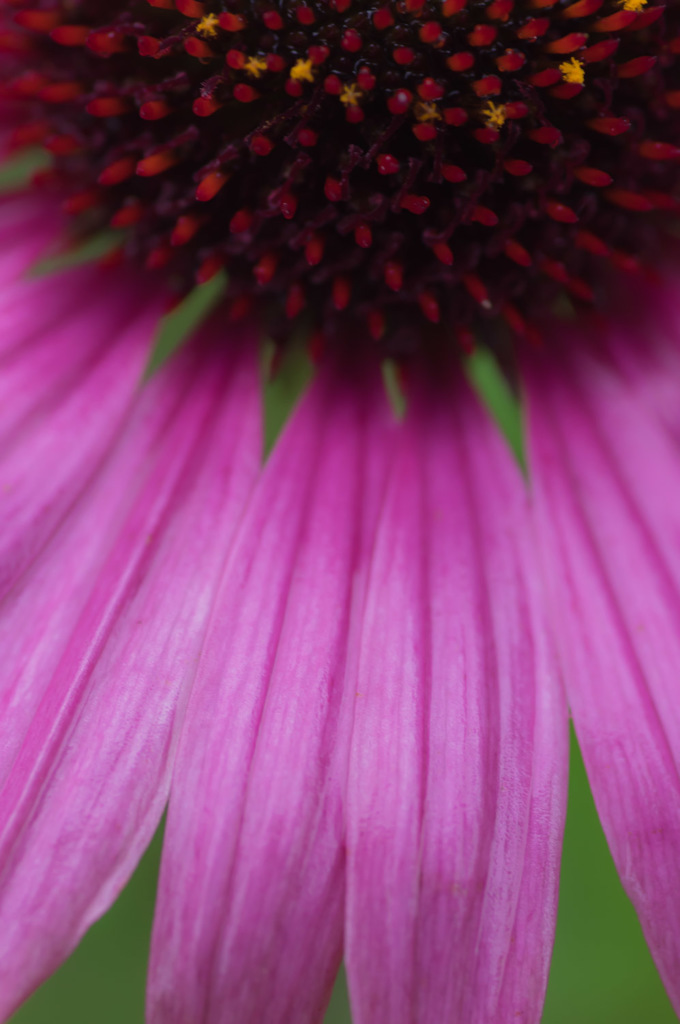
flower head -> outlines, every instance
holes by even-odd
[[[554,925],[566,777],[567,696],[613,852],[671,996],[680,1007],[680,785],[677,463],[680,314],[666,277],[676,264],[667,220],[678,211],[677,11],[637,0],[399,0],[370,6],[356,1],[14,0],[0,15],[5,61],[2,146],[41,142],[53,161],[22,193],[0,203],[0,394],[1,477],[0,636],[4,642],[0,760],[0,1014],[10,1011],[64,957],[124,883],[171,796],[149,976],[150,1024],[316,1023],[344,954],[356,1024],[538,1024]],[[282,349],[301,333],[318,362],[313,382],[262,469],[257,351],[265,330]],[[493,352],[512,386],[521,381],[528,413],[528,484],[463,375],[464,356],[478,340]],[[217,308],[182,350],[146,380],[151,335],[163,305],[227,268]],[[115,229],[119,249],[106,261],[42,279],[23,276],[51,239],[69,237]],[[407,415],[394,417],[381,378],[385,355],[396,367]],[[658,280],[642,272],[653,257]]]

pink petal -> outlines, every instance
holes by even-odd
[[[54,415],[54,411],[82,387],[84,380],[97,369],[100,358],[118,345],[118,335],[138,312],[140,305],[140,295],[135,287],[127,288],[114,307],[108,298],[111,283],[107,274],[95,274],[91,268],[87,275],[79,274],[75,280],[69,275],[67,288],[61,282],[61,276],[50,280],[53,290],[58,290],[65,296],[72,297],[75,284],[87,287],[85,293],[64,310],[54,309],[56,303],[52,303],[54,319],[45,323],[35,310],[22,331],[16,321],[12,325],[13,347],[0,356],[0,442],[5,452],[12,443],[22,444],[24,434],[30,430],[33,422],[44,433],[47,418]],[[29,306],[44,295],[28,296]],[[102,309],[106,309],[106,320],[102,323]]]
[[[227,567],[184,728],[169,811],[152,950],[148,1019],[155,1024],[214,1024],[218,1022],[302,1024],[321,1019],[341,954],[343,898],[343,826],[341,801],[347,738],[341,711],[347,626],[355,570],[361,561],[377,503],[389,441],[386,407],[377,380],[348,386],[327,369],[304,400],[265,469]]]
[[[676,281],[667,281],[656,287],[640,285],[617,316],[609,317],[605,330],[598,330],[598,324],[593,325],[589,333],[594,346],[599,347],[608,361],[614,364],[634,389],[637,401],[646,405],[650,413],[657,417],[676,438],[680,440],[680,407],[677,384],[680,377],[680,308],[674,294]],[[649,318],[649,310],[654,310],[653,323]]]
[[[64,318],[80,308],[84,296],[88,296],[101,278],[109,279],[109,274],[94,266],[90,264],[68,271],[67,275],[51,274],[36,278],[25,277],[15,281],[0,281],[0,357],[19,348],[50,330]]]
[[[59,208],[59,204],[49,199],[39,199],[32,195],[20,195],[0,199],[0,286],[20,277],[39,259],[47,254],[59,238],[64,226],[64,217]]]
[[[94,290],[93,301],[82,300],[82,304],[33,343],[22,345],[0,361],[0,393],[4,402],[0,419],[0,597],[4,594],[32,560],[89,479],[113,441],[131,401],[149,353],[150,344],[162,306],[163,294],[143,299],[131,275],[111,275]],[[62,289],[79,288],[84,277],[79,273],[60,277]],[[30,332],[30,320],[23,327]]]
[[[569,699],[598,809],[621,879],[638,912],[644,932],[675,1007],[680,1010],[680,706],[678,691],[680,668],[680,470],[677,442],[644,400],[639,400],[635,380],[623,378],[572,336],[566,336],[562,359],[536,357],[525,367],[529,401],[530,450],[539,535],[543,549],[553,615]]]
[[[109,906],[129,876],[158,823],[166,800],[179,726],[220,572],[238,518],[258,471],[261,446],[259,387],[255,345],[251,343],[245,355],[230,363],[218,347],[184,354],[149,384],[136,403],[129,424],[113,454],[4,607],[1,623],[6,675],[2,731],[6,781],[0,797],[0,1018],[13,1009],[74,947],[87,927]]]
[[[405,424],[378,531],[351,690],[357,692],[348,789],[348,903],[346,955],[354,1023],[450,1024],[536,1024],[540,1018],[554,929],[566,778],[566,714],[543,626],[523,484],[503,441],[461,384],[444,394],[417,394]]]
[[[17,348],[28,340],[56,327],[67,312],[73,314],[93,300],[106,303],[108,313],[117,311],[116,296],[106,295],[117,289],[131,293],[138,290],[137,303],[142,293],[139,283],[133,275],[121,273],[117,275],[92,263],[58,273],[34,276],[27,272],[35,261],[64,231],[65,219],[57,204],[51,199],[41,199],[32,194],[0,198],[0,355]]]

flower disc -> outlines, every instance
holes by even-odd
[[[639,0],[407,0],[366,3],[356,0],[136,0],[50,0],[15,3],[13,21],[3,32],[3,45],[16,56],[4,92],[28,107],[16,141],[41,141],[55,157],[49,183],[68,190],[67,208],[91,229],[108,223],[125,232],[125,253],[153,268],[164,267],[185,288],[227,266],[233,310],[266,300],[286,323],[308,311],[316,324],[330,331],[358,318],[393,351],[412,344],[426,323],[441,324],[464,345],[470,332],[502,317],[516,334],[526,334],[534,317],[565,292],[578,303],[592,301],[612,265],[630,272],[658,248],[669,214],[676,215],[680,137],[677,15],[673,9]]]

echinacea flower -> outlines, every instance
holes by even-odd
[[[567,773],[567,707],[573,716],[611,849],[675,1008],[680,1010],[680,749],[677,466],[680,335],[672,272],[680,142],[677,12],[642,1],[406,0],[367,5],[358,1],[13,0],[2,5],[4,147],[41,143],[53,159],[26,189],[0,202],[0,474],[0,638],[0,1013],[4,1019],[63,959],[122,888],[170,801],[148,981],[149,1024],[302,1023],[319,1021],[344,956],[355,1024],[537,1024],[541,1017],[554,928]],[[282,357],[300,334],[317,360],[315,378],[262,468],[258,344],[267,333]],[[527,398],[528,481],[461,370],[472,344],[486,345]],[[154,373],[146,373],[156,321],[170,299],[227,268],[222,300],[194,337]],[[53,241],[90,238],[107,225],[119,232],[116,258],[41,277],[26,273]],[[397,366],[408,409],[395,417],[380,376],[386,358]]]

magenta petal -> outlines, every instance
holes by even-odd
[[[94,275],[91,268],[89,274],[69,275],[65,287],[60,277],[50,282],[53,289],[69,300],[71,308],[60,310],[56,302],[48,303],[52,293],[23,296],[31,311],[23,324],[13,323],[10,329],[14,344],[0,355],[0,443],[4,456],[12,444],[20,449],[32,432],[43,435],[54,431],[53,422],[62,407],[76,395],[97,370],[101,359],[119,345],[119,336],[139,312],[140,295],[131,281],[114,306],[109,298],[110,282],[107,275]],[[156,306],[151,315],[147,344],[159,310]],[[51,305],[52,319],[44,322],[43,305]],[[76,299],[75,287],[88,289]],[[139,356],[145,353],[143,337]]]
[[[112,275],[107,283],[101,280],[91,299],[81,299],[82,308],[77,307],[44,334],[0,358],[0,439],[0,596],[4,595],[37,553],[93,473],[113,441],[134,394],[147,358],[164,296],[160,295],[141,301],[139,289],[130,275]],[[79,288],[84,278],[80,273],[60,276],[62,289]],[[24,321],[24,329],[31,331],[30,321]]]
[[[148,1019],[155,1024],[264,1024],[320,1021],[340,959],[344,887],[342,798],[347,747],[341,709],[347,628],[355,570],[362,560],[389,445],[386,408],[377,380],[348,386],[326,370],[311,389],[275,449],[255,493],[226,570],[183,731],[169,811],[152,950]]]
[[[93,290],[111,287],[110,275],[95,266],[89,264],[64,274],[52,274],[37,278],[25,277],[12,282],[0,281],[0,357],[4,361],[6,353],[15,351],[37,338],[42,338],[64,319],[87,304]]]
[[[537,1024],[540,1018],[554,929],[566,782],[566,712],[543,627],[523,483],[501,438],[461,384],[446,395],[423,395],[405,423],[378,530],[351,689],[357,693],[348,794],[348,904],[346,956],[354,1024],[459,1024]]]
[[[537,522],[544,555],[552,611],[570,704],[597,806],[622,881],[639,914],[643,930],[674,1005],[680,1011],[680,705],[678,683],[680,672],[680,460],[675,434],[639,394],[633,377],[621,378],[610,365],[588,352],[576,336],[564,337],[562,358],[534,358],[526,367],[529,408],[531,470],[536,496]]]
[[[680,440],[680,403],[678,399],[678,382],[680,378],[680,308],[674,293],[678,283],[674,279],[654,287],[650,285],[633,291],[632,302],[608,322],[606,331],[590,330],[591,340],[634,390],[636,402],[647,406],[650,414],[661,422],[676,438]],[[650,325],[649,310],[654,312],[653,321]]]
[[[230,365],[219,348],[186,353],[150,382],[136,402],[124,434],[108,461],[35,564],[5,602],[0,625],[4,656],[2,739],[6,778],[0,797],[0,1015],[4,1016],[71,951],[87,927],[108,907],[125,882],[158,823],[165,804],[179,725],[220,573],[235,526],[258,471],[261,448],[259,385],[253,338],[246,354]]]
[[[32,195],[22,195],[17,197],[0,198],[0,287],[20,277],[38,260],[45,255],[59,238],[64,224],[64,216],[57,203],[49,199],[39,199]]]

